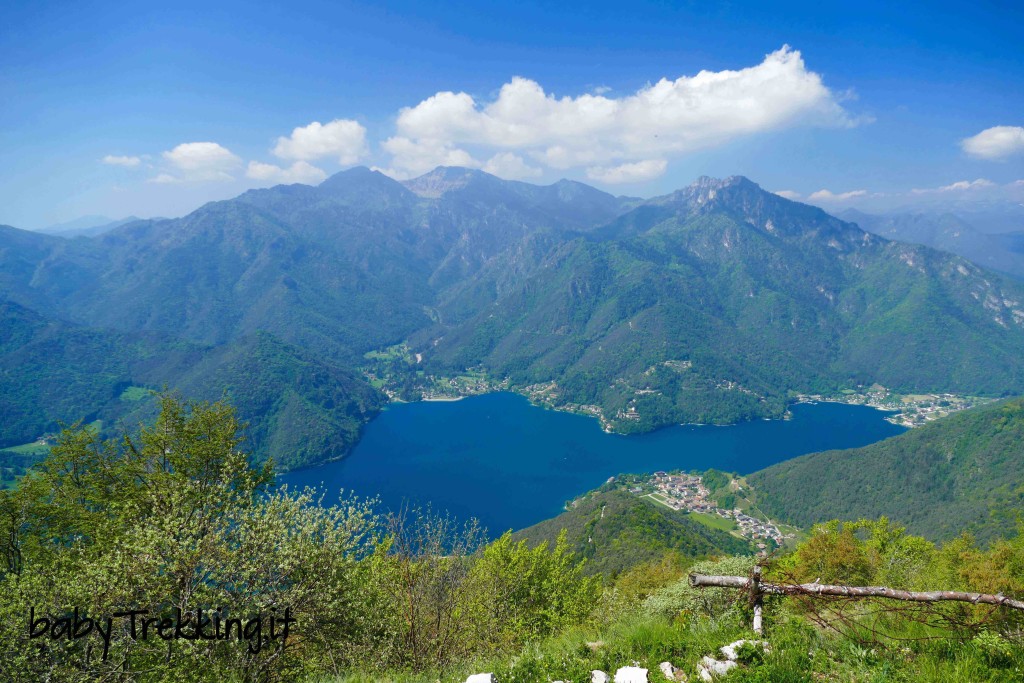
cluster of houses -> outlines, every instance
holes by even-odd
[[[884,410],[897,411],[892,415],[885,417],[887,421],[907,427],[915,427],[955,412],[986,403],[986,399],[961,396],[949,393],[903,395],[892,393],[879,385],[873,385],[869,388],[858,392],[838,396],[802,395],[797,396],[797,402],[839,402],[858,405],[865,405]]]
[[[716,501],[710,499],[710,493],[704,484],[701,475],[675,474],[671,475],[660,471],[655,473],[653,482],[655,487],[662,496],[669,507],[679,510],[714,513],[718,510]]]
[[[742,535],[757,542],[758,548],[764,550],[767,546],[767,542],[771,541],[777,546],[782,546],[784,536],[775,525],[749,516],[737,508],[733,510],[731,515],[726,510],[724,516],[730,516],[734,518]]]
[[[784,536],[775,524],[754,518],[737,508],[730,510],[718,507],[717,501],[710,498],[710,492],[705,485],[700,475],[686,474],[670,474],[660,471],[653,474],[653,484],[660,495],[659,500],[676,510],[719,515],[724,518],[735,520],[739,531],[743,536],[756,542],[761,550],[767,548],[769,540],[777,546],[782,546]]]

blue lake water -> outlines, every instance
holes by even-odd
[[[363,497],[378,497],[384,508],[396,509],[404,502],[432,504],[435,510],[446,510],[462,520],[476,516],[494,537],[507,529],[519,529],[559,514],[565,501],[603,484],[611,475],[673,469],[718,469],[746,474],[784,460],[815,451],[862,446],[906,431],[883,418],[888,414],[869,407],[829,403],[793,405],[791,420],[755,421],[729,426],[674,426],[636,437],[604,434],[596,419],[534,407],[524,397],[510,393],[496,393],[450,402],[419,402],[392,405],[368,425],[361,441],[350,455],[341,461],[282,475],[281,481],[290,485],[326,487],[325,503],[334,503],[341,488]]]

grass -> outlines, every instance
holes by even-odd
[[[154,393],[152,390],[136,386],[132,386],[125,388],[119,397],[121,401],[130,402],[136,402],[144,400],[151,397]]]
[[[649,670],[649,681],[663,680],[658,665],[666,660],[682,670],[691,680],[697,680],[697,664],[704,655],[718,656],[720,646],[754,636],[737,622],[677,619],[673,622],[633,613],[604,626],[576,627],[510,654],[475,660],[445,671],[373,673],[355,672],[340,676],[308,679],[308,683],[362,683],[390,681],[394,683],[461,683],[472,673],[493,672],[498,682],[591,681],[591,670],[601,670],[612,676],[619,667],[637,664]],[[733,670],[727,681],[770,683],[813,683],[819,681],[847,681],[944,683],[948,681],[1024,681],[1024,647],[996,636],[977,637],[972,640],[914,640],[873,646],[860,644],[816,627],[800,617],[781,615],[778,621],[769,620],[767,637],[772,649],[761,662]]]
[[[368,360],[375,361],[397,359],[402,359],[408,363],[412,364],[414,360],[406,344],[402,343],[378,350],[372,350],[363,354],[363,357]]]
[[[654,500],[666,506],[671,508],[666,497],[662,494],[658,493],[649,493],[648,496]]]
[[[687,515],[694,520],[710,528],[728,532],[732,532],[738,529],[737,524],[732,520],[724,518],[720,516],[697,512],[691,512]]]
[[[0,451],[14,453],[21,455],[36,457],[42,457],[48,454],[50,450],[50,446],[36,442],[29,443],[0,449]]]

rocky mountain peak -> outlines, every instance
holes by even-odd
[[[493,177],[479,170],[461,167],[447,167],[441,166],[419,177],[404,181],[402,184],[412,192],[423,198],[438,198],[450,192],[464,188],[475,180]]]

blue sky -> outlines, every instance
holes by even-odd
[[[443,3],[164,3],[163,7],[141,8],[135,3],[7,2],[0,15],[0,223],[32,228],[89,214],[181,215],[210,200],[283,181],[312,182],[353,164],[364,164],[404,178],[443,162],[473,165],[507,177],[542,183],[569,176],[616,193],[650,196],[683,186],[699,175],[746,175],[766,187],[829,206],[900,206],[943,196],[1024,199],[1024,151],[1024,6],[1020,3],[869,3],[830,8],[831,3]]]

